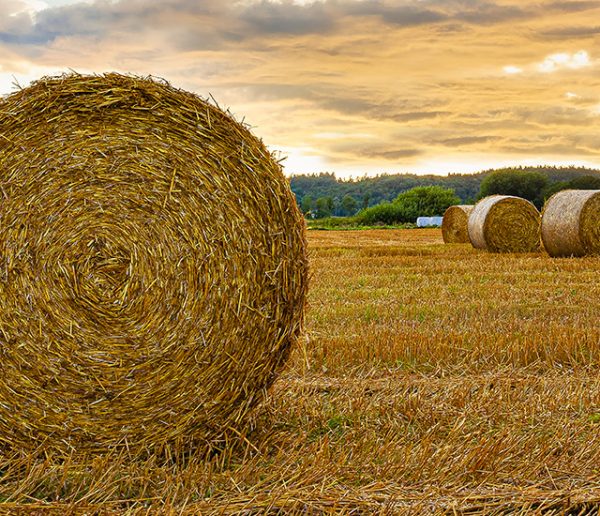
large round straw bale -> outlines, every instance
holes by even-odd
[[[563,256],[579,256],[595,254],[600,254],[600,190],[565,190],[555,194],[546,202],[542,215],[541,233],[544,246],[549,255],[556,257]]]
[[[6,447],[24,449],[39,448],[56,452],[102,450],[125,447],[132,453],[213,441],[240,428],[241,422],[275,379],[301,329],[307,288],[307,263],[304,224],[281,168],[261,142],[228,114],[195,95],[151,79],[109,74],[102,76],[67,75],[40,80],[0,101],[0,404],[0,443]]]
[[[470,243],[468,232],[468,217],[474,205],[455,205],[448,208],[443,215],[442,228],[442,235],[445,243]]]
[[[485,198],[475,204],[468,218],[468,230],[470,241],[475,248],[487,250],[493,252],[534,252],[539,250],[540,244],[540,213],[532,203],[522,198],[504,195],[493,195]]]

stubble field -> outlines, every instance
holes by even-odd
[[[543,254],[493,255],[462,245],[443,245],[439,229],[309,232],[312,277],[306,325],[307,337],[295,350],[287,367],[245,433],[234,434],[222,451],[209,458],[193,456],[184,461],[129,462],[125,456],[58,462],[51,458],[3,457],[0,491],[6,509],[73,511],[205,513],[367,513],[596,514],[600,493],[600,258],[552,259]]]

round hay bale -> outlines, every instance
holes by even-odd
[[[448,208],[443,215],[442,228],[442,234],[444,243],[470,243],[468,232],[468,217],[474,205],[455,205]]]
[[[307,289],[307,261],[304,223],[281,168],[261,142],[228,114],[195,95],[153,79],[111,74],[100,76],[69,75],[44,78],[0,101],[0,347],[0,446],[28,450],[38,447],[58,453],[126,448],[132,453],[150,453],[161,449],[180,450],[183,445],[212,443],[240,427],[249,410],[260,401],[280,370],[301,330]]]
[[[550,256],[556,257],[565,256],[578,256],[600,254],[600,190],[565,190],[555,194],[546,202],[542,214],[541,234],[544,247]]]
[[[522,198],[504,195],[493,195],[480,200],[473,208],[468,219],[468,230],[470,241],[475,248],[487,250],[493,252],[535,252],[539,250],[540,244],[540,213],[532,203]]]

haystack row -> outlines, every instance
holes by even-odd
[[[600,190],[565,190],[555,194],[546,202],[541,217],[535,206],[527,200],[511,196],[494,195],[484,198],[474,206],[466,205],[451,206],[445,211],[442,227],[442,235],[445,243],[466,243],[470,241],[475,248],[488,250],[494,252],[534,252],[540,249],[541,243],[550,256],[555,257],[600,255]]]

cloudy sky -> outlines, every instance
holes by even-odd
[[[466,172],[514,164],[576,164],[600,167],[600,1],[505,0],[0,0],[0,95],[13,91],[15,81],[23,87],[37,77],[75,70],[81,73],[115,71],[164,77],[176,86],[209,96],[247,122],[271,149],[282,152],[286,173],[330,171],[340,176],[402,172],[433,173]]]

